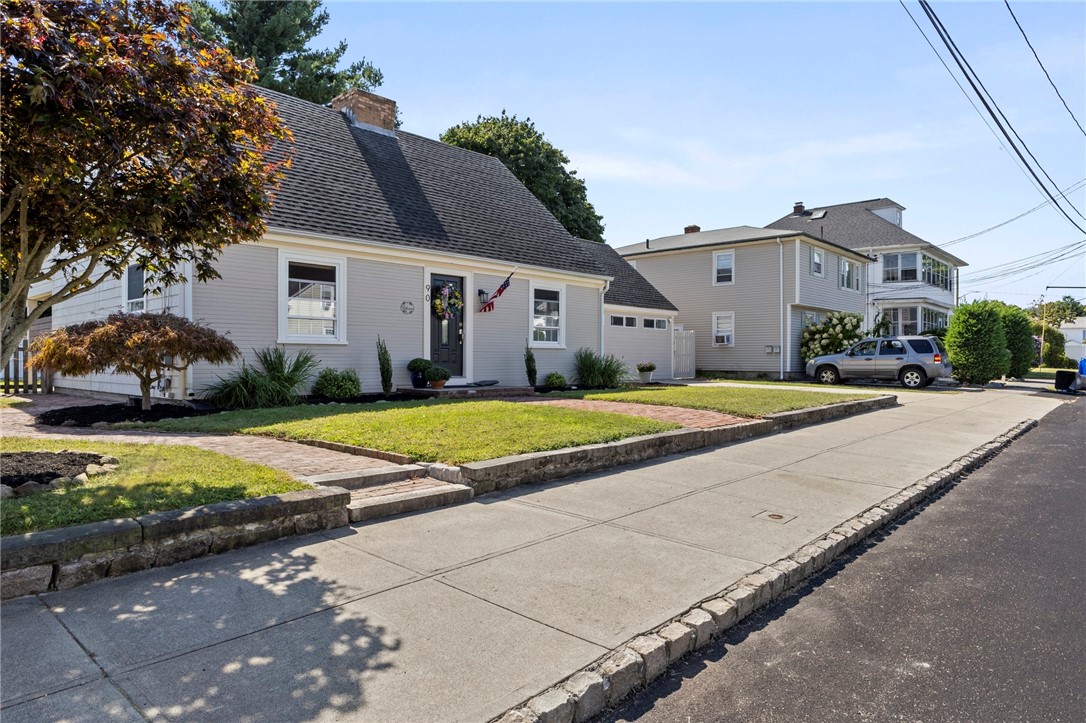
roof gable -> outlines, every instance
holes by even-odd
[[[614,249],[606,244],[587,240],[579,239],[605,273],[614,278],[604,297],[604,303],[639,308],[678,311],[677,307],[673,304],[627,261],[620,256]]]

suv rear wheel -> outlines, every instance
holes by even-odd
[[[827,384],[838,384],[841,380],[840,375],[836,368],[832,366],[827,365],[819,368],[816,372],[816,378],[820,383]]]
[[[927,376],[921,367],[907,367],[900,372],[899,380],[903,387],[911,389],[921,388],[926,386]]]

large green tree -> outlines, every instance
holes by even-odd
[[[1010,353],[1010,365],[1006,375],[1012,377],[1021,378],[1032,369],[1034,358],[1034,350],[1031,321],[1025,311],[1014,305],[999,304],[998,308],[1000,313],[1007,348]]]
[[[1045,302],[1039,300],[1026,310],[1029,315],[1036,319],[1043,319],[1046,324],[1058,327],[1064,322],[1070,322],[1081,316],[1086,316],[1086,307],[1072,296],[1066,294],[1062,299]]]
[[[222,43],[238,58],[252,58],[257,67],[258,85],[322,105],[351,87],[369,91],[381,85],[384,79],[381,71],[363,58],[345,68],[339,68],[348,46],[344,41],[329,49],[312,49],[309,44],[327,24],[329,17],[320,0],[224,0],[195,0],[193,14],[196,27],[206,39]]]
[[[443,142],[498,158],[543,204],[570,233],[578,237],[599,242],[603,242],[603,229],[602,218],[587,199],[587,193],[584,181],[566,167],[570,159],[546,140],[530,119],[521,120],[509,115],[503,110],[501,115],[488,117],[479,116],[475,122],[464,122],[449,129],[440,137]]]
[[[149,292],[183,280],[187,264],[198,281],[217,277],[213,264],[225,246],[262,237],[265,215],[284,160],[272,145],[289,137],[270,105],[251,89],[252,65],[236,60],[226,49],[204,43],[191,28],[187,6],[164,0],[5,0],[0,7],[0,86],[3,90],[0,117],[0,222],[1,362],[5,364],[34,321],[54,305],[120,276],[130,263],[142,266]],[[37,304],[28,313],[27,300],[34,284]]]

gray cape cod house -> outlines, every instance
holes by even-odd
[[[654,320],[674,313],[674,306],[606,246],[573,238],[499,160],[396,129],[394,101],[352,89],[326,107],[258,88],[271,101],[294,137],[282,150],[293,159],[267,218],[267,232],[260,242],[227,248],[216,266],[222,278],[203,284],[179,284],[154,297],[145,293],[140,269],[133,265],[122,278],[54,307],[53,328],[108,315],[120,309],[143,313],[166,309],[227,333],[250,360],[254,349],[278,345],[291,352],[307,348],[321,360],[321,366],[357,370],[365,392],[381,388],[375,342],[382,337],[391,352],[397,385],[408,384],[407,361],[425,356],[452,371],[451,385],[491,380],[510,386],[526,385],[523,357],[525,343],[534,349],[540,378],[552,370],[573,377],[573,356],[578,348],[606,351],[609,309],[637,309],[654,319],[652,328],[638,327],[640,334],[655,343],[668,332]],[[198,364],[161,384],[156,396],[176,399],[196,396],[230,368]],[[93,375],[79,378],[56,377],[56,389],[105,396],[136,394],[135,380],[123,376]],[[449,295],[463,299],[463,308],[435,308]],[[510,281],[489,309],[482,302]],[[35,289],[38,299],[49,290]]]

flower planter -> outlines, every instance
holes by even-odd
[[[647,384],[651,383],[653,373],[651,370],[646,372],[639,372],[639,376],[641,384]]]
[[[443,388],[446,384],[447,380],[434,380],[429,382],[431,388],[439,389]]]
[[[423,372],[411,372],[410,376],[412,387],[416,389],[421,389],[426,387],[427,383]]]

